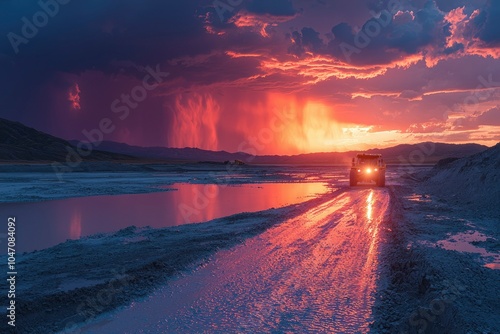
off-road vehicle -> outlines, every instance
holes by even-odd
[[[360,182],[369,182],[374,181],[378,187],[385,187],[385,177],[386,167],[381,155],[379,154],[357,154],[355,158],[352,159],[352,165],[350,171],[350,186],[356,186]]]

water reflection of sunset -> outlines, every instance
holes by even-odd
[[[373,266],[378,265],[378,256],[377,247],[379,243],[378,237],[379,227],[383,220],[383,217],[378,217],[378,219],[373,219],[373,212],[375,205],[374,191],[375,190],[371,189],[367,197],[366,202],[366,213],[365,232],[367,235],[367,239],[369,246],[367,251],[366,260],[364,268],[364,272],[369,272],[373,270]],[[367,275],[366,278],[371,281],[370,284],[375,284],[375,279],[373,276]]]
[[[176,221],[180,224],[206,221],[226,215],[249,211],[258,211],[274,207],[297,203],[306,199],[306,196],[323,193],[327,190],[323,183],[267,183],[265,184],[225,185],[201,184],[179,184],[175,185],[176,190],[175,203],[178,209],[176,216]]]
[[[384,189],[361,189],[341,193],[304,207],[300,214],[296,215],[238,246],[229,250],[222,250],[204,267],[166,287],[142,304],[119,313],[114,324],[118,329],[122,321],[132,316],[142,321],[141,328],[178,332],[187,327],[194,332],[203,332],[207,328],[219,332],[232,332],[236,328],[244,328],[246,332],[310,332],[333,333],[368,333],[373,319],[372,311],[377,290],[379,226],[383,221],[389,202],[389,195]]]
[[[82,229],[82,214],[79,208],[75,208],[75,209],[72,216],[70,220],[70,229],[69,234],[71,239],[78,239],[81,237]]]
[[[372,219],[373,201],[373,190],[370,190],[370,192],[366,201],[367,204],[366,207],[367,212],[366,217],[369,221],[370,220]]]
[[[43,224],[36,224],[19,227],[24,236],[17,244],[19,251],[29,251],[45,248],[70,239],[76,239],[97,233],[113,232],[133,225],[138,227],[149,226],[157,228],[180,225],[187,223],[200,222],[244,212],[253,212],[306,201],[309,196],[328,191],[324,183],[268,183],[264,184],[251,184],[227,186],[220,186],[212,184],[178,184],[166,186],[178,190],[145,194],[85,197],[34,203],[13,204],[20,213],[19,218],[25,221],[43,221]],[[180,205],[189,206],[193,212],[186,220],[179,210]],[[0,209],[0,213],[9,212],[13,206],[4,204]],[[204,198],[197,195],[202,194]]]

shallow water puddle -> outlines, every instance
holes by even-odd
[[[423,194],[413,194],[411,195],[405,197],[408,201],[422,203],[427,203],[432,202],[432,200],[429,195]]]
[[[246,184],[235,186],[219,186],[212,184],[194,184],[182,183],[168,186],[172,191],[127,195],[83,197],[31,203],[10,203],[0,204],[0,217],[15,216],[17,224],[17,250],[21,252],[43,249],[71,239],[78,239],[92,234],[114,232],[132,225],[139,227],[149,226],[158,228],[205,221],[242,212],[254,212],[301,202],[320,193],[325,193],[328,189],[324,183],[274,183]],[[4,254],[6,249],[1,248],[0,253]]]
[[[437,245],[447,250],[452,250],[461,252],[474,253],[478,254],[485,258],[493,259],[493,262],[485,264],[485,267],[492,269],[500,269],[500,254],[491,252],[484,248],[474,245],[474,243],[489,244],[498,244],[498,241],[477,231],[470,230],[463,233],[459,233],[451,236],[445,240],[438,241]]]

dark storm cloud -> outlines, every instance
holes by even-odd
[[[467,11],[469,14],[474,10],[479,8],[483,8],[487,4],[488,0],[456,0],[452,1],[448,0],[437,0],[435,1],[439,9],[444,12],[448,12],[454,9],[461,7],[465,7]]]
[[[112,1],[88,0],[90,1],[72,1],[65,5],[59,5],[59,12],[40,28],[36,36],[28,39],[28,43],[19,45],[19,54],[15,53],[8,38],[2,38],[1,52],[9,57],[13,62],[25,64],[36,64],[36,68],[43,68],[47,70],[73,71],[95,69],[106,71],[113,70],[112,62],[118,60],[127,60],[142,64],[158,63],[168,58],[198,53],[209,45],[209,41],[202,38],[204,29],[202,21],[195,14],[200,8],[198,2],[188,1],[148,1],[146,5],[140,0]],[[31,2],[31,7],[12,5],[13,0],[0,3],[0,30],[2,37],[12,32],[22,36],[23,16],[32,22],[34,14],[42,10],[38,2]]]
[[[84,128],[90,128],[101,118],[110,114],[110,102],[128,92],[144,78],[146,65],[155,68],[159,63],[162,70],[171,73],[164,88],[152,92],[149,96],[120,127],[120,131],[128,128],[138,137],[144,137],[149,143],[154,142],[154,136],[164,137],[164,126],[169,123],[172,110],[164,110],[165,96],[177,91],[199,85],[209,85],[219,82],[230,82],[259,73],[259,62],[252,58],[231,58],[224,53],[228,50],[251,51],[257,49],[276,48],[277,42],[272,38],[264,39],[258,33],[237,29],[232,23],[226,37],[222,38],[207,31],[207,13],[214,13],[213,0],[178,1],[143,0],[125,0],[121,1],[101,0],[72,1],[66,0],[46,0],[26,2],[7,0],[0,3],[0,116],[15,120],[51,133],[72,139]],[[294,16],[296,12],[289,1],[242,1],[240,6],[233,6],[231,16],[243,10],[257,15]],[[72,112],[67,93],[74,90],[78,82],[82,108],[76,113]],[[33,21],[40,20],[44,15],[48,21],[34,26]],[[35,31],[32,35],[25,36],[26,31],[30,32],[33,24]],[[142,120],[146,114],[150,120]],[[151,119],[163,120],[152,123]]]
[[[482,40],[488,44],[496,45],[500,43],[500,1],[492,1],[494,0],[488,2],[488,4],[473,21],[473,23],[478,31],[477,36]]]
[[[419,1],[399,1],[395,0],[373,1],[366,0],[359,8],[359,13],[370,12],[371,17],[364,21],[360,28],[348,21],[335,24],[331,30],[332,38],[322,38],[318,32],[311,28],[306,31],[302,30],[295,30],[291,35],[293,44],[289,48],[289,52],[298,56],[303,55],[304,51],[311,51],[321,54],[326,54],[350,63],[360,65],[389,64],[410,55],[428,54],[433,57],[448,56],[467,51],[462,43],[456,42],[451,45],[447,45],[447,40],[451,35],[451,24],[446,20],[446,16],[450,10],[464,7],[463,12],[469,16],[476,11],[468,28],[463,32],[466,39],[479,38],[488,44],[493,45],[500,42],[500,1],[472,0],[465,0],[456,2],[423,0]],[[342,11],[342,5],[338,4],[337,9]],[[343,6],[351,6],[346,1]]]
[[[380,64],[389,63],[404,56],[418,53],[425,47],[431,45],[443,45],[447,34],[446,26],[443,21],[444,15],[438,9],[433,2],[426,2],[424,6],[419,8],[409,7],[405,2],[394,2],[381,12],[379,17],[374,16],[365,22],[358,33],[347,23],[340,23],[332,28],[332,32],[335,37],[329,44],[329,53],[340,59],[359,64]]]
[[[170,72],[168,78],[132,111],[126,121],[116,121],[117,130],[110,139],[141,145],[169,145],[175,131],[176,107],[183,106],[186,121],[192,108],[203,118],[205,106],[212,105],[215,125],[232,129],[230,133],[242,139],[243,133],[232,127],[244,112],[236,112],[240,104],[238,92],[244,91],[246,100],[267,110],[267,92],[294,93],[305,99],[331,101],[338,121],[354,124],[375,125],[377,129],[404,130],[413,124],[426,121],[425,131],[430,131],[433,120],[446,121],[444,114],[466,99],[480,82],[477,77],[492,75],[495,82],[499,80],[497,58],[487,58],[480,54],[469,59],[464,58],[471,47],[462,37],[462,28],[456,30],[446,18],[449,10],[457,9],[449,3],[464,5],[469,36],[493,45],[497,39],[498,5],[484,0],[436,1],[419,0],[401,1],[396,8],[389,8],[390,0],[361,0],[337,1],[285,0],[217,0],[225,5],[221,21],[212,0],[81,0],[41,0],[45,3],[67,1],[28,42],[18,44],[19,53],[12,46],[8,33],[22,35],[23,17],[30,22],[41,9],[37,1],[2,0],[0,4],[0,117],[10,118],[71,140],[85,129],[94,128],[102,117],[114,117],[110,105],[123,94],[129,94],[142,80],[145,74],[144,67],[160,65],[161,70]],[[341,48],[342,42],[355,48],[348,62]],[[375,14],[383,10],[392,10],[387,23]],[[71,108],[71,94],[76,94],[80,108]],[[442,61],[429,65],[423,60],[430,55]],[[484,113],[485,122],[492,122],[498,114]],[[370,37],[360,47],[360,30]],[[460,21],[461,11],[453,17]],[[483,43],[472,44],[481,49]],[[226,122],[229,114],[234,122]],[[451,34],[458,35],[449,42]]]
[[[407,2],[394,0],[381,2],[365,1],[365,11],[370,11],[372,17],[365,21],[358,31],[356,27],[347,22],[342,22],[334,25],[332,29],[333,39],[328,42],[321,40],[318,33],[311,28],[293,33],[294,45],[290,48],[290,52],[298,55],[305,49],[328,54],[345,61],[360,64],[386,64],[405,55],[418,53],[423,47],[433,44],[443,44],[448,33],[443,21],[444,15],[436,6],[434,2],[428,1],[419,7],[415,7],[415,1],[412,6]],[[345,2],[345,6],[351,5]],[[451,49],[447,52],[455,51]]]
[[[246,1],[246,9],[250,12],[257,14],[263,15],[268,14],[274,16],[294,16],[297,12],[294,8],[292,2],[289,0],[254,0],[252,1]]]
[[[236,0],[232,1],[222,0],[215,0],[209,5],[203,6],[207,20],[211,26],[220,29],[230,29],[235,27],[231,19],[235,16],[242,13],[248,13],[263,17],[273,17],[277,18],[284,17],[294,17],[298,12],[293,6],[292,2],[289,0],[277,0],[273,1],[263,0]]]
[[[189,59],[180,60],[177,64],[170,69],[172,80],[171,85],[166,85],[162,91],[165,94],[174,94],[180,90],[188,90],[193,86],[208,86],[212,84],[218,84],[226,82],[234,82],[240,79],[246,78],[263,73],[259,69],[259,60],[253,57],[244,57],[233,59],[229,56],[225,54],[215,54],[207,57],[202,61],[196,61],[191,64],[187,64]]]
[[[17,55],[8,38],[2,38],[0,44],[0,66],[4,69],[12,69],[13,64],[20,69],[24,68],[31,72],[49,72],[60,71],[74,73],[90,69],[113,73],[124,64],[153,65],[170,59],[209,53],[222,46],[215,36],[206,33],[205,26],[202,16],[214,9],[211,1],[170,1],[152,0],[148,1],[134,0],[115,1],[107,0],[89,0],[87,1],[70,1],[65,5],[60,5],[57,15],[51,17],[46,25],[40,28],[35,37],[29,38],[26,44],[22,43],[16,46],[19,50]],[[14,0],[0,2],[0,36],[6,36],[10,33],[14,33],[22,37],[23,17],[32,22],[33,15],[42,10],[39,4],[34,1],[27,5]],[[233,14],[244,8],[251,12],[264,15],[289,16],[296,13],[290,1],[286,0],[272,1],[255,0],[242,2],[242,8],[234,8]],[[57,0],[41,0],[50,3]],[[245,40],[241,43],[254,41]]]
[[[308,51],[319,52],[323,47],[323,42],[321,38],[319,33],[312,28],[304,27],[301,32],[295,31],[290,35],[294,42],[292,46],[289,47],[289,52],[298,56],[301,56],[304,52]]]
[[[455,53],[459,51],[463,51],[464,50],[464,46],[462,43],[458,43],[456,42],[450,47],[446,47],[443,51],[443,52],[445,55],[449,55]]]
[[[206,34],[203,22],[198,13],[204,9],[198,1],[167,1],[153,0],[145,2],[138,0],[113,1],[109,0],[63,1],[48,0],[24,2],[8,0],[0,2],[0,96],[0,111],[2,116],[33,125],[37,124],[43,129],[48,130],[55,127],[54,120],[47,119],[55,112],[49,102],[51,92],[68,90],[73,83],[66,80],[61,73],[74,74],[81,74],[87,71],[98,71],[110,75],[127,74],[141,80],[145,73],[142,67],[165,63],[169,59],[206,53],[210,53],[213,46],[213,36]],[[53,15],[48,15],[45,8],[49,8]],[[48,19],[43,23],[43,14]],[[51,5],[47,7],[39,3]]]

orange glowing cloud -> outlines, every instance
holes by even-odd
[[[450,36],[447,37],[447,47],[452,47],[456,43],[462,43],[465,41],[463,36],[468,22],[468,20],[466,20],[467,16],[464,12],[464,7],[460,7],[462,8],[457,8],[451,11],[445,16],[445,20],[450,23]],[[477,16],[478,10],[471,14],[471,18]]]
[[[394,91],[354,91],[350,94],[352,99],[359,98],[371,99],[378,96],[398,98],[405,98],[411,101],[421,101],[423,97],[428,96],[444,94],[456,94],[469,93],[473,97],[478,94],[492,94],[500,88],[498,87],[478,87],[474,88],[467,88],[459,89],[455,88],[436,90],[431,90],[420,92],[412,92],[410,93]]]
[[[270,37],[268,30],[269,27],[275,27],[279,24],[293,19],[293,16],[275,16],[267,14],[265,15],[259,15],[242,11],[232,17],[230,21],[232,23],[239,28],[249,28],[253,31],[259,32],[262,37]]]
[[[254,53],[243,53],[231,51],[226,51],[225,54],[232,58],[236,58],[251,57],[260,57],[264,56],[262,54]]]
[[[429,49],[427,50],[426,61],[427,66],[431,67],[435,66],[438,62],[448,58],[456,58],[465,55],[477,55],[484,58],[491,57],[495,59],[500,58],[500,47],[488,45],[478,37],[474,29],[474,25],[473,20],[480,15],[481,11],[477,9],[468,16],[465,13],[465,7],[459,7],[448,12],[445,16],[444,20],[450,24],[450,34],[446,39],[446,49],[451,50],[456,49],[448,55],[442,53],[435,50]],[[461,51],[458,47],[462,47]]]
[[[267,33],[266,29],[269,25],[269,23],[265,21],[254,15],[247,14],[245,15],[235,15],[231,20],[236,26],[240,28],[243,27],[250,27],[254,28],[258,30],[262,37],[269,37],[268,33]]]
[[[368,66],[358,66],[345,63],[329,56],[309,55],[308,57],[300,59],[291,59],[282,61],[275,58],[266,59],[261,62],[261,69],[268,74],[275,73],[280,73],[292,76],[296,76],[304,78],[303,85],[312,85],[332,78],[345,79],[349,78],[362,79],[368,79],[377,77],[385,74],[389,68],[407,68],[421,60],[423,56],[417,55],[413,55],[386,65]]]

